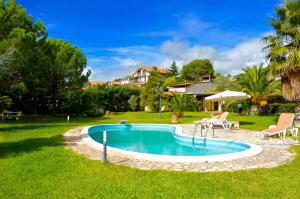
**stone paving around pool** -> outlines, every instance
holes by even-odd
[[[215,129],[215,138],[235,140],[255,144],[262,147],[262,151],[260,154],[250,157],[228,161],[220,162],[196,163],[187,163],[165,162],[159,162],[144,160],[129,158],[121,154],[113,154],[108,151],[108,160],[115,164],[119,164],[146,170],[153,169],[164,169],[182,171],[180,170],[200,172],[215,171],[227,171],[262,168],[270,168],[289,162],[295,158],[295,154],[291,153],[288,149],[293,143],[293,141],[289,139],[271,138],[262,140],[260,132],[245,130],[234,130],[226,131],[222,129]],[[65,141],[68,147],[77,152],[83,154],[92,159],[99,160],[102,158],[102,149],[98,150],[89,146],[82,142],[80,134],[82,127],[70,130],[64,134]],[[193,125],[181,125],[183,128],[183,134],[192,136],[193,132]],[[209,132],[207,136],[208,138],[212,137],[212,132]],[[200,137],[200,132],[196,132],[196,137]]]

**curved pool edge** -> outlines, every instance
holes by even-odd
[[[128,158],[160,162],[174,162],[179,163],[212,162],[218,162],[234,160],[253,156],[257,155],[262,152],[262,147],[254,144],[233,140],[214,138],[208,138],[214,140],[221,140],[238,142],[239,143],[248,145],[251,147],[248,149],[243,151],[232,153],[219,155],[199,156],[182,156],[162,155],[143,153],[129,151],[120,149],[113,147],[107,146],[108,154],[125,156]],[[88,126],[83,128],[80,133],[82,140],[82,142],[91,147],[97,150],[101,151],[104,145],[98,142],[97,142],[89,136],[88,130],[92,127],[99,126],[101,125],[94,125],[92,126]],[[133,125],[160,125],[172,127],[175,127],[175,134],[183,137],[190,138],[193,136],[189,136],[182,133],[183,129],[180,125],[160,124],[130,124]],[[100,126],[113,125],[111,124],[104,124]]]

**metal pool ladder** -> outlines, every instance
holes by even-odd
[[[208,128],[206,128],[206,131],[204,135],[203,144],[203,148],[204,146],[206,149],[206,144],[207,136],[209,129],[212,128],[213,130],[213,135],[214,133],[214,132],[213,124],[209,123]],[[203,127],[202,129],[203,125],[202,124],[196,123],[195,126],[193,134],[192,142],[194,147],[195,137],[195,135],[198,127],[200,124],[201,130],[201,138],[202,136],[202,131]]]

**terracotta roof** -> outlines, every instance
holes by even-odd
[[[169,73],[168,69],[162,68],[155,66],[141,66],[139,67],[133,72],[128,75],[130,76],[137,72],[138,70],[143,69],[149,72],[153,71],[155,67],[156,67],[159,73],[163,75],[165,75]]]
[[[164,74],[168,74],[169,71],[167,69],[158,67],[157,66],[150,66],[152,67],[146,66],[142,66],[139,68],[143,68],[145,70],[150,72],[154,70],[155,67],[156,67],[159,73]]]

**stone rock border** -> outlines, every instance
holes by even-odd
[[[153,169],[162,169],[182,171],[194,171],[198,172],[217,171],[229,171],[262,168],[270,168],[289,162],[295,158],[295,154],[291,153],[288,149],[293,143],[292,141],[288,140],[275,139],[261,140],[259,132],[244,130],[234,130],[230,132],[225,132],[224,130],[218,129],[215,134],[219,138],[236,140],[260,145],[263,149],[261,153],[255,156],[222,162],[197,163],[185,163],[163,162],[159,162],[144,160],[134,159],[122,156],[119,154],[113,154],[108,151],[108,160],[115,164],[126,165],[128,166],[146,170]],[[83,143],[80,134],[82,127],[70,130],[63,135],[68,148],[70,148],[74,151],[85,155],[91,159],[97,160],[101,160],[101,149],[97,150]],[[183,134],[190,135],[192,134],[193,126],[191,125],[182,125],[183,129]]]

